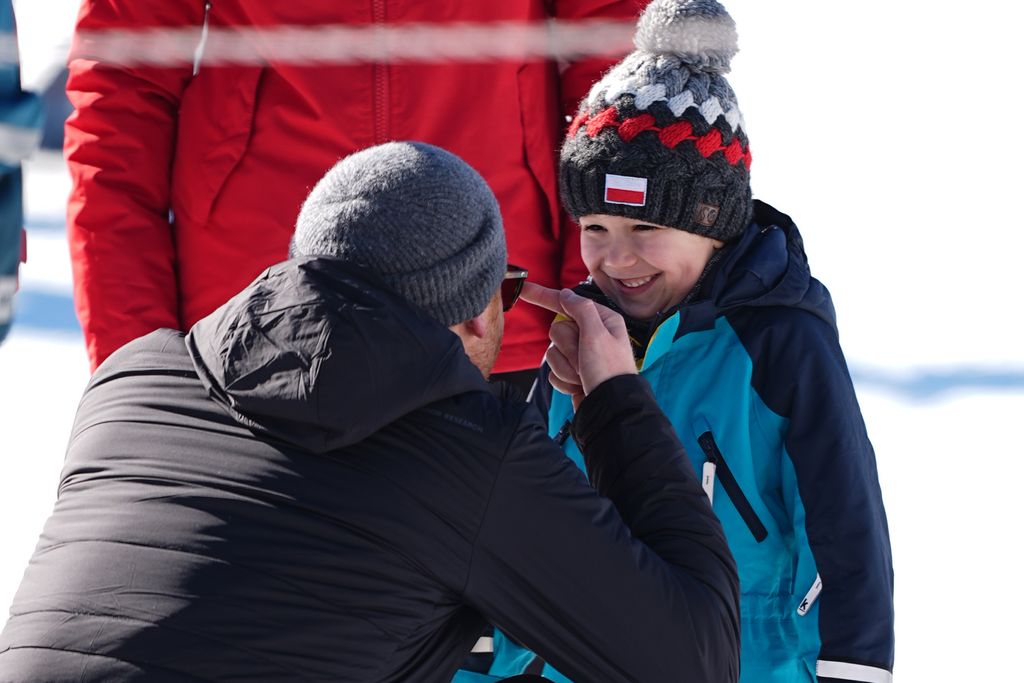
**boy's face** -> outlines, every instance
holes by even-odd
[[[597,286],[631,318],[646,319],[677,303],[690,292],[716,249],[722,247],[722,242],[674,228],[642,222],[631,218],[601,214],[593,214],[580,217],[582,258]]]

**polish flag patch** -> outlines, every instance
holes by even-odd
[[[622,204],[636,206],[644,206],[646,202],[647,186],[648,182],[646,178],[606,174],[604,198],[605,203]]]

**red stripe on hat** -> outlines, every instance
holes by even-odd
[[[738,138],[734,138],[730,144],[725,148],[724,155],[727,161],[731,165],[735,165],[743,159],[744,153]]]
[[[693,129],[692,124],[687,121],[682,121],[670,125],[660,131],[659,137],[663,145],[669,148],[673,148],[685,140],[692,139]]]
[[[626,142],[630,141],[642,132],[649,130],[656,130],[655,117],[647,113],[639,116],[628,119],[619,126],[619,135],[622,140]]]
[[[722,150],[722,134],[718,129],[712,128],[708,133],[698,139],[696,145],[698,151],[703,157],[707,158],[716,152]]]
[[[589,115],[585,112],[580,112],[573,120],[568,130],[567,136],[570,138],[574,137],[580,128],[587,122]]]
[[[623,189],[619,188],[610,187],[606,188],[605,197],[605,202],[611,202],[628,203],[641,205],[645,203],[645,192],[641,191]]]
[[[586,123],[586,131],[588,136],[593,137],[606,127],[619,127],[618,116],[618,111],[614,108],[608,108],[601,112]]]
[[[685,141],[694,141],[698,152],[706,158],[717,152],[723,152],[726,160],[731,166],[742,162],[749,171],[752,162],[752,158],[749,146],[744,148],[738,138],[734,138],[727,147],[722,145],[723,137],[720,130],[713,128],[705,135],[698,137],[693,136],[693,126],[687,121],[676,122],[664,128],[656,127],[652,114],[644,114],[619,122],[617,109],[609,107],[590,118],[582,113],[576,117],[570,130],[570,136],[574,136],[581,126],[585,126],[586,134],[591,138],[595,137],[608,127],[616,128],[624,141],[629,142],[641,132],[652,130],[659,133],[659,139],[664,146],[672,148]]]

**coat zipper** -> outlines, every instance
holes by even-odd
[[[567,419],[553,438],[554,442],[560,447],[565,444],[571,434],[572,420]]]
[[[375,62],[372,67],[374,96],[374,143],[378,144],[388,141],[390,136],[388,116],[389,96],[389,63],[385,62]],[[372,0],[372,19],[374,24],[384,24],[386,17],[386,0]]]
[[[712,433],[708,430],[698,437],[698,442],[705,454],[708,462],[714,465],[714,470],[705,466],[704,473],[704,487],[708,491],[708,475],[710,471],[711,481],[716,474],[718,478],[734,506],[758,543],[764,541],[768,534],[766,529],[747,498],[744,494],[722,455]],[[709,500],[713,495],[709,494]]]

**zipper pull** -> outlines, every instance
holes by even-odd
[[[714,481],[717,469],[717,448],[715,444],[710,431],[706,431],[698,437],[698,442],[706,456],[706,461],[703,466],[702,479],[702,487],[708,497],[709,502],[713,504],[714,485]]]
[[[563,446],[568,439],[571,433],[571,420],[567,419],[553,439],[558,446]]]
[[[704,491],[708,497],[709,503],[713,504],[714,484],[714,480],[717,467],[715,463],[709,460],[705,462],[703,466],[702,485]]]
[[[817,574],[814,582],[811,588],[801,602],[797,610],[797,614],[800,616],[805,616],[818,597],[822,589],[822,582],[819,574]]]

